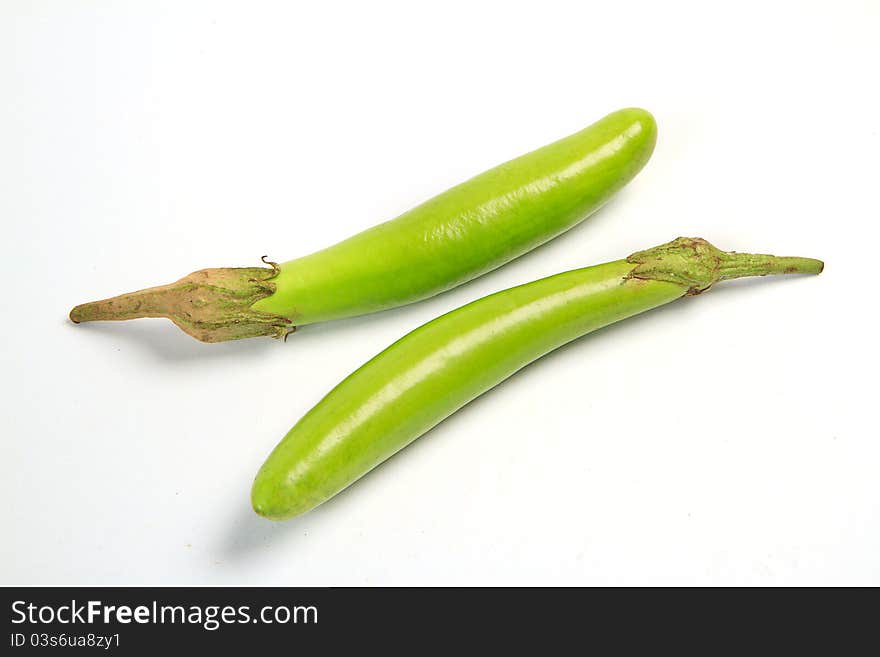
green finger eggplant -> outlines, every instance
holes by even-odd
[[[652,116],[642,109],[626,109],[610,114],[584,130],[501,165],[444,192],[400,216],[321,251],[272,267],[201,269],[174,283],[74,307],[69,316],[75,322],[165,317],[192,336],[207,343],[257,336],[285,337],[295,326],[359,315],[405,305],[443,292],[496,268],[568,230],[595,211],[639,172],[651,155],[656,141],[656,126]]]
[[[278,521],[299,515],[324,502],[478,396],[543,355],[591,331],[686,296],[700,293],[718,281],[746,276],[795,273],[819,273],[824,265],[818,260],[722,252],[700,238],[679,238],[673,242],[631,255],[626,259],[559,274],[484,297],[427,323],[403,337],[346,378],[301,419],[274,450],[258,473],[252,489],[252,506],[258,514]]]

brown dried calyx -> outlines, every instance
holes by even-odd
[[[70,319],[76,323],[92,321],[121,320],[164,317],[169,319],[187,334],[203,342],[217,342],[259,336],[284,337],[295,328],[287,317],[252,310],[252,304],[273,294],[276,287],[272,280],[280,271],[275,263],[267,262],[272,267],[230,268],[214,268],[198,270],[174,283],[142,290],[76,306],[70,313]]]

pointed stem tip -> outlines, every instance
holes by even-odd
[[[150,288],[102,300],[77,305],[70,312],[69,317],[75,323],[94,321],[103,321],[124,320],[151,317],[165,317],[169,298],[173,293],[175,285],[173,284]]]

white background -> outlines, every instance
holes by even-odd
[[[2,417],[0,584],[208,584],[313,585],[467,584],[880,584],[880,442],[877,427],[877,294],[880,2],[859,2],[376,2],[5,2],[0,3],[0,218],[2,222]],[[560,239],[481,279],[427,302],[373,316],[303,328],[285,344],[266,339],[211,345],[197,343],[163,320],[73,326],[65,317],[73,304],[172,280],[203,266],[253,266],[263,254],[282,261],[316,250],[391,217],[475,173],[575,131],[616,108],[639,105],[655,113],[660,134],[655,156],[638,178],[598,214]],[[570,268],[616,259],[681,235],[702,236],[727,249],[822,257],[828,265],[823,276],[732,283],[597,333],[546,357],[469,406],[338,497],[298,520],[276,525],[251,513],[248,490],[257,467],[290,426],[342,377],[404,333],[437,315],[488,293]]]

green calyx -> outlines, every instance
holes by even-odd
[[[282,316],[254,310],[252,304],[275,293],[275,285],[272,281],[280,271],[275,263],[267,262],[272,267],[230,268],[215,268],[198,270],[172,284],[155,287],[77,306],[70,313],[70,318],[74,323],[109,320],[124,320],[148,317],[166,317],[189,335],[203,342],[218,342],[251,337],[266,336],[281,338],[294,330],[291,320]]]
[[[688,295],[699,294],[719,281],[752,276],[763,276],[773,274],[818,274],[824,269],[824,262],[812,258],[788,257],[722,251],[702,238],[680,237],[668,243],[630,255],[626,261],[638,265],[629,273],[630,278],[671,282],[686,286]]]

